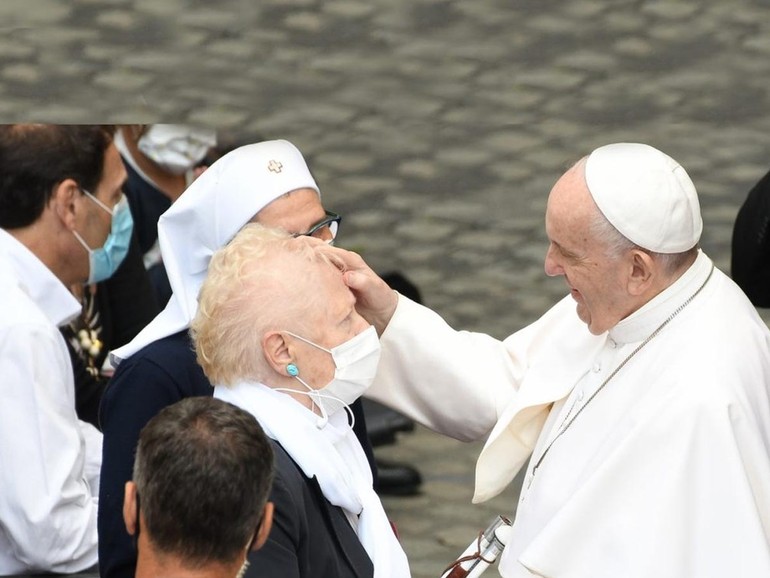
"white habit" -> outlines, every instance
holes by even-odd
[[[437,314],[400,296],[395,314],[382,337],[382,355],[378,376],[368,393],[439,432],[467,441],[489,436],[477,464],[474,502],[484,501],[501,492],[532,454],[511,538],[501,558],[500,571],[503,577],[594,578],[770,577],[770,332],[737,286],[716,268],[701,292],[609,381],[550,449],[533,479],[531,470],[561,426],[568,411],[576,412],[624,359],[705,282],[713,263],[701,252],[696,261],[676,283],[603,335],[593,336],[579,319],[571,296],[560,301],[539,320],[501,342],[484,335],[452,330]]]

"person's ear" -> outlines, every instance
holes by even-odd
[[[656,262],[650,254],[642,250],[636,249],[630,250],[630,271],[627,283],[627,289],[629,293],[634,296],[638,296],[644,294],[654,282],[658,270]]]
[[[78,211],[78,205],[77,201],[82,194],[78,185],[73,179],[65,179],[55,186],[50,199],[49,204],[62,222],[67,228],[71,230],[75,228]]]
[[[278,331],[270,331],[265,334],[262,339],[262,347],[265,358],[273,370],[283,376],[290,376],[286,367],[294,361],[289,345],[283,333]]]
[[[259,527],[256,530],[256,535],[251,548],[252,551],[257,550],[263,546],[269,535],[272,525],[273,520],[274,504],[271,502],[266,502]]]
[[[128,534],[133,536],[136,532],[136,526],[138,511],[136,496],[137,497],[135,482],[129,481],[125,483],[124,495],[123,514],[124,522]]]

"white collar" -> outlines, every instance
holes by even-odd
[[[622,320],[609,331],[609,337],[618,344],[630,343],[643,340],[651,333],[699,288],[707,278],[711,270],[713,263],[703,252],[699,250],[696,260],[674,283],[634,313]]]
[[[67,323],[81,313],[81,305],[66,286],[50,271],[36,255],[14,237],[0,228],[0,252],[6,265],[10,268],[9,274],[16,280],[18,285],[41,310],[50,321],[58,327]]]

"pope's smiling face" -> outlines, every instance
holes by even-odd
[[[545,260],[545,273],[550,276],[563,275],[573,297],[577,303],[577,313],[581,320],[587,324],[590,332],[597,335],[609,330],[634,310],[632,299],[627,290],[628,264],[622,257],[609,257],[607,249],[596,237],[592,225],[598,211],[585,182],[583,160],[562,176],[553,188],[549,196],[546,213],[546,230],[550,243]]]

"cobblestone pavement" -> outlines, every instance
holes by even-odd
[[[216,0],[4,0],[0,5],[0,114],[7,120],[33,119],[62,122],[193,122],[217,126],[224,138],[236,141],[283,137],[294,141],[307,156],[330,208],[345,214],[343,244],[361,252],[376,270],[401,269],[421,287],[425,302],[456,326],[503,336],[535,319],[564,293],[563,283],[543,275],[543,217],[547,192],[566,166],[596,146],[622,140],[647,142],[669,153],[687,168],[700,191],[705,223],[702,247],[728,271],[732,219],[749,188],[768,170],[770,35],[769,3],[728,0],[675,1],[414,0]],[[425,480],[422,496],[385,500],[412,560],[415,578],[434,577],[496,513],[513,511],[516,489],[483,506],[471,506],[473,464],[481,445],[456,443],[420,429],[381,453],[418,464]]]

